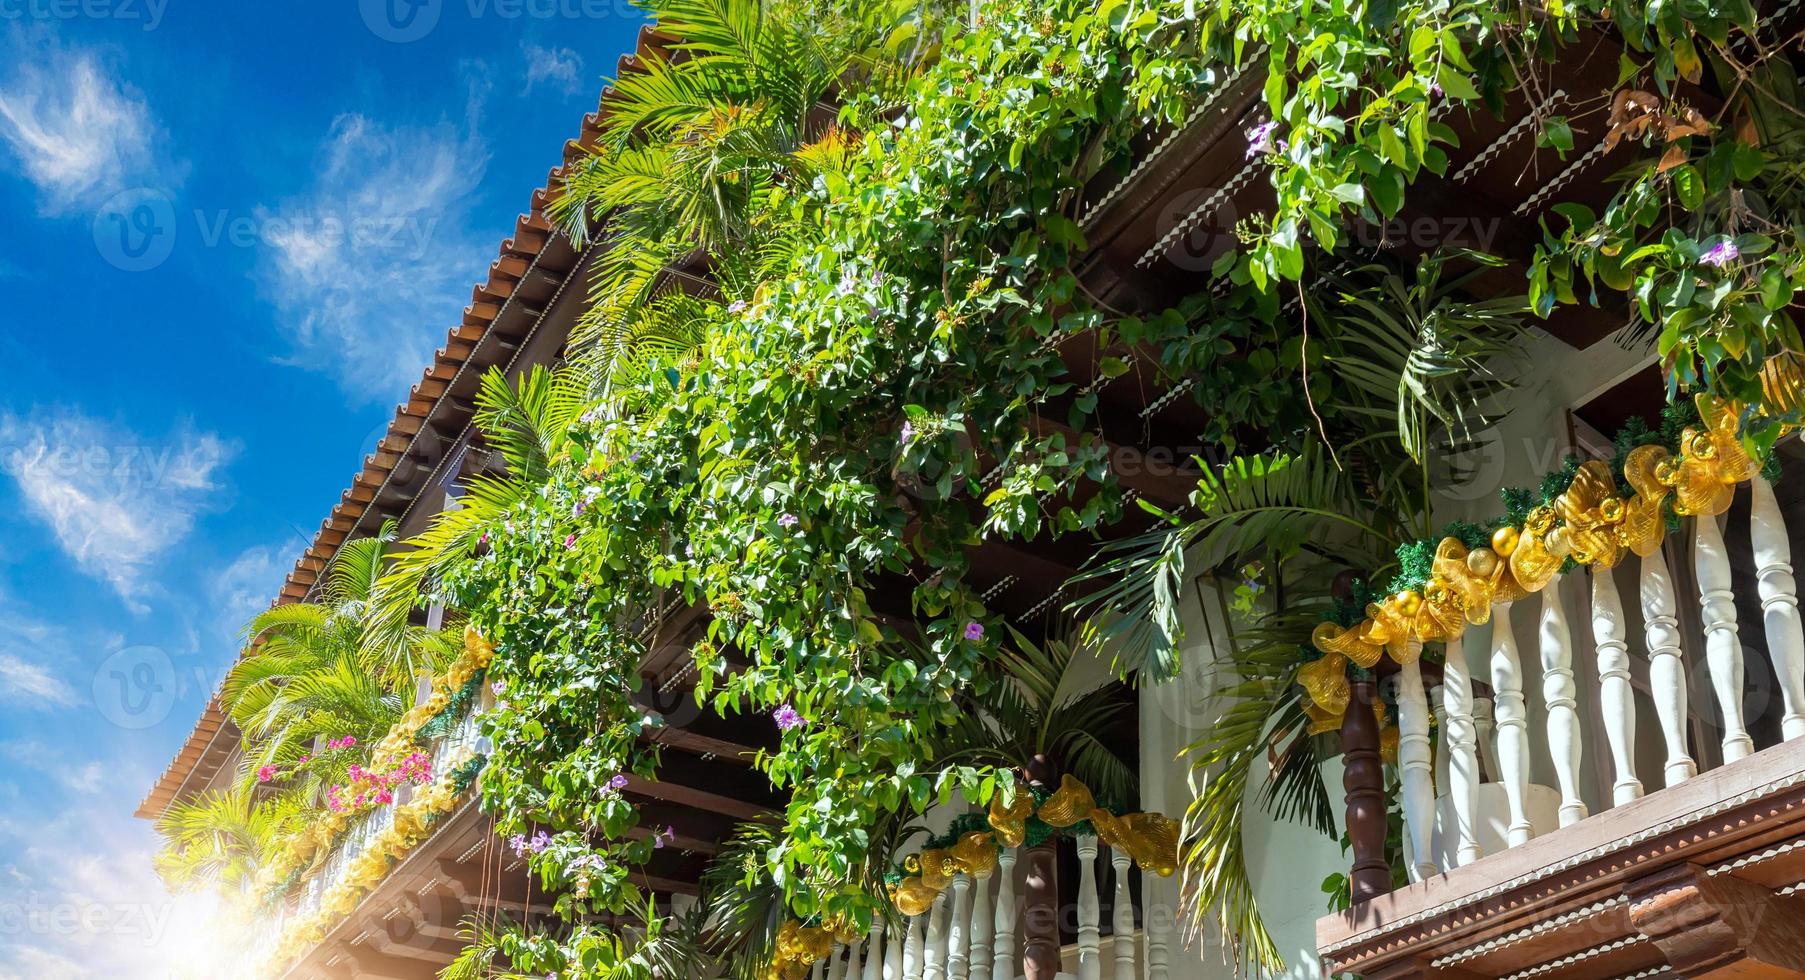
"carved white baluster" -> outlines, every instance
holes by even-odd
[[[826,967],[826,961],[822,960],[817,960],[812,966],[810,972],[811,980],[824,980],[824,975]]]
[[[1017,915],[1014,885],[1014,869],[1018,855],[1016,848],[1004,847],[1000,851],[996,875],[998,883],[993,923],[994,927],[992,980],[1012,980],[1019,975],[1015,960],[1015,931]]]
[[[1559,823],[1563,828],[1586,817],[1586,807],[1579,797],[1578,776],[1581,759],[1581,747],[1576,700],[1576,685],[1572,669],[1572,640],[1561,590],[1564,575],[1556,574],[1542,591],[1542,610],[1539,635],[1549,747],[1561,796]]]
[[[902,929],[888,928],[888,942],[882,968],[882,980],[905,980],[905,933],[909,925],[905,922]]]
[[[925,948],[924,928],[927,916],[918,915],[909,917],[903,954],[903,980],[923,980],[924,972]]]
[[[974,898],[971,912],[970,937],[970,980],[992,980],[992,970],[994,959],[993,941],[995,909],[991,897],[992,880],[995,876],[994,870],[991,876],[977,879],[974,886]]]
[[[1448,791],[1452,799],[1455,818],[1455,866],[1464,866],[1482,857],[1482,849],[1477,837],[1478,781],[1476,743],[1472,711],[1473,692],[1462,636],[1455,636],[1446,641],[1442,697],[1446,720],[1444,739],[1448,744],[1449,766]]]
[[[1422,880],[1435,874],[1433,835],[1435,814],[1432,751],[1429,735],[1429,711],[1419,662],[1413,658],[1399,672],[1398,707],[1399,742],[1398,755],[1401,771],[1401,796],[1413,864],[1411,869],[1413,880]]]
[[[1805,632],[1802,628],[1786,526],[1771,486],[1763,476],[1751,480],[1751,540],[1770,658],[1784,701],[1782,736],[1788,740],[1805,734]]]
[[[826,976],[826,980],[845,980],[847,963],[843,955],[845,948],[841,943],[835,943],[829,956]]]
[[[948,892],[943,890],[936,897],[931,907],[927,924],[923,974],[924,980],[945,980],[945,925],[948,901]]]
[[[1495,750],[1494,733],[1494,702],[1492,698],[1476,695],[1474,702],[1474,715],[1477,746],[1480,763],[1480,773],[1482,784],[1489,775],[1494,782],[1497,776],[1498,766]]]
[[[1080,879],[1077,904],[1077,942],[1078,964],[1077,975],[1080,980],[1100,980],[1100,907],[1095,872],[1098,842],[1096,837],[1087,835],[1075,839],[1080,871]]]
[[[1612,792],[1613,805],[1622,805],[1643,796],[1643,787],[1635,772],[1634,751],[1636,711],[1620,596],[1611,569],[1594,567],[1591,573],[1591,599],[1593,630],[1600,684],[1600,711],[1616,774]]]
[[[1114,980],[1135,980],[1135,954],[1134,913],[1129,882],[1131,858],[1122,848],[1111,848],[1111,862],[1114,880],[1114,895],[1112,903],[1112,922],[1114,954]]]
[[[1737,630],[1737,620],[1728,559],[1716,517],[1701,515],[1694,519],[1695,573],[1699,584],[1709,672],[1724,726],[1721,755],[1726,763],[1737,761],[1753,753],[1753,743],[1745,728],[1742,700],[1744,668]]]
[[[857,942],[847,946],[847,964],[845,972],[846,980],[862,980],[861,947]]]
[[[1432,774],[1435,792],[1438,796],[1446,791],[1449,785],[1449,748],[1447,718],[1443,686],[1438,683],[1429,688],[1428,695],[1430,707],[1435,721],[1435,729],[1438,734],[1435,740]]]
[[[1510,817],[1506,833],[1507,847],[1527,843],[1534,835],[1534,828],[1527,814],[1526,800],[1529,782],[1529,741],[1521,659],[1511,620],[1511,602],[1498,602],[1492,606],[1492,647],[1490,665],[1497,733],[1498,781],[1504,786]]]
[[[1686,730],[1688,719],[1688,688],[1677,623],[1677,609],[1671,574],[1661,550],[1641,560],[1639,587],[1639,596],[1644,616],[1649,659],[1650,689],[1667,752],[1664,768],[1664,786],[1671,787],[1697,774],[1696,764],[1689,751]]]
[[[874,916],[865,947],[862,980],[882,980],[883,966],[883,936],[884,924],[881,917]]]
[[[951,889],[953,896],[951,914],[947,930],[946,951],[946,977],[950,980],[969,980],[969,926],[971,917],[972,903],[970,892],[971,878],[963,873],[952,878]]]
[[[1167,880],[1152,874],[1142,874],[1143,916],[1146,938],[1146,980],[1169,980],[1169,945],[1172,927],[1176,919],[1173,903],[1166,898],[1171,892],[1171,885]],[[994,980],[1003,980],[1000,975]]]

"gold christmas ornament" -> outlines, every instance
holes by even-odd
[[[1492,549],[1500,556],[1509,557],[1516,548],[1518,544],[1520,533],[1516,528],[1507,525],[1498,528],[1492,535]]]
[[[1421,610],[1422,598],[1415,590],[1407,589],[1398,593],[1395,599],[1398,610],[1406,617],[1413,617]]]
[[[1489,579],[1495,572],[1499,566],[1499,555],[1494,549],[1487,547],[1481,547],[1473,550],[1467,554],[1466,562],[1469,572],[1483,579]]]
[[[1097,806],[1089,788],[1066,773],[1062,777],[1060,787],[1039,808],[1038,815],[1042,821],[1055,828],[1069,827],[1085,819],[1089,812]]]

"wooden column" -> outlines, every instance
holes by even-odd
[[[1025,849],[1024,909],[1022,927],[1026,942],[1024,953],[1024,980],[1054,980],[1060,969],[1058,905],[1055,844],[1051,839],[1038,846]],[[1049,759],[1036,755],[1027,768],[1030,785],[1050,791],[1057,787],[1058,777]]]
[[[1371,680],[1353,681],[1350,699],[1340,732],[1344,761],[1343,779],[1346,802],[1346,825],[1354,860],[1351,873],[1352,902],[1359,903],[1390,892],[1391,873],[1385,859],[1384,848],[1387,831],[1386,804],[1383,793],[1384,780],[1377,723],[1373,710],[1374,684]]]

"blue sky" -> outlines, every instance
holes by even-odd
[[[164,897],[148,866],[154,836],[129,814],[180,744],[235,652],[237,627],[265,604],[468,299],[469,293],[636,33],[640,14],[620,0],[0,0],[0,288],[11,307],[0,340],[0,786],[0,980],[200,975],[204,902]]]

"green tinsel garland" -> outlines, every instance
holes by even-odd
[[[448,701],[442,709],[417,729],[413,736],[413,744],[420,748],[450,733],[467,708],[477,696],[487,671],[479,668],[472,676]]]

